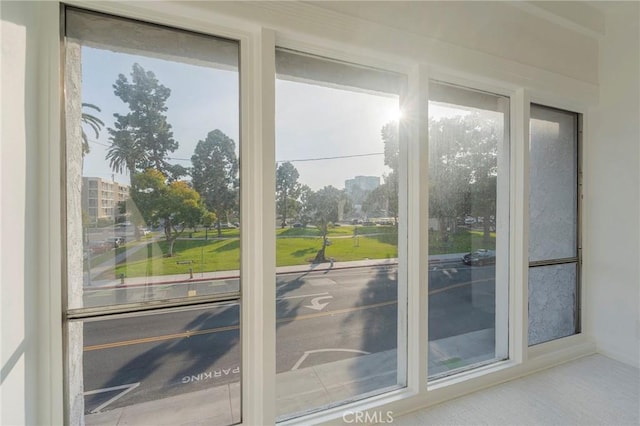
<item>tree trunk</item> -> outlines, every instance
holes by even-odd
[[[323,246],[318,252],[314,260],[314,263],[322,263],[326,262],[325,251],[325,247],[323,244]]]
[[[176,240],[177,239],[173,238],[169,241],[169,250],[168,257],[173,257],[174,245]]]
[[[314,263],[322,263],[326,262],[326,258],[325,251],[326,253],[327,240],[326,236],[323,236],[323,243],[322,247],[318,252],[314,260]]]
[[[288,201],[288,196],[286,188],[285,188],[283,192],[283,198],[281,201],[281,214],[282,218],[281,227],[283,230],[286,226],[287,213]]]

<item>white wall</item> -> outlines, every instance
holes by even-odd
[[[600,65],[600,106],[592,110],[587,118],[588,138],[585,144],[586,165],[585,170],[586,193],[584,202],[585,218],[585,251],[584,261],[585,291],[588,299],[585,308],[587,330],[592,331],[598,350],[602,353],[636,366],[640,366],[640,320],[639,316],[640,296],[640,173],[640,106],[639,3],[633,2],[615,7],[607,16],[606,35],[601,42]]]
[[[570,105],[590,105],[597,101],[597,31],[567,29],[563,20],[559,23],[544,19],[534,13],[525,13],[518,4],[523,2],[465,2],[454,4],[447,2],[314,2],[194,2],[189,5],[201,15],[208,13],[229,15],[247,21],[259,23],[278,32],[276,44],[304,51],[320,45],[325,47],[321,50],[310,52],[339,59],[346,53],[345,60],[353,61],[358,55],[388,61],[390,70],[397,65],[400,72],[407,72],[401,65],[420,63],[428,64],[432,76],[440,72],[457,75],[463,78],[472,77],[475,82],[486,78],[488,84],[499,82],[529,89],[560,105],[571,99]],[[529,6],[536,11],[540,8]],[[579,26],[571,21],[571,26]]]
[[[586,31],[578,32],[532,13],[534,6],[524,9],[508,2],[412,1],[382,2],[378,1],[332,2],[312,2],[314,6],[343,13],[436,40],[525,64],[597,84],[597,40]],[[593,12],[587,5],[581,4],[569,11],[575,16],[580,12]]]
[[[48,69],[51,62],[58,54],[46,40],[51,40],[54,47],[59,45],[54,38],[48,37],[43,25],[43,16],[56,16],[58,5],[53,3],[3,1],[0,6],[2,44],[0,78],[1,82],[0,171],[0,323],[1,336],[0,357],[2,371],[0,390],[0,425],[49,424],[56,419],[62,419],[62,390],[60,385],[62,372],[60,341],[62,331],[60,314],[50,314],[51,297],[59,301],[60,295],[49,284],[57,279],[51,272],[60,269],[48,265],[49,257],[42,255],[52,248],[60,252],[60,238],[50,238],[46,224],[51,214],[50,200],[43,191],[43,185],[56,185],[57,172],[50,176],[47,165],[57,163],[55,158],[49,160],[51,141],[56,136],[48,134],[51,128],[46,123],[56,111],[49,103],[52,93],[57,93],[57,86],[49,85],[49,79],[57,76],[40,73],[40,69]]]
[[[27,229],[35,223],[27,219],[27,210],[35,207],[33,198],[28,195],[35,193],[33,185],[33,170],[27,170],[29,147],[33,145],[34,129],[28,129],[25,122],[27,113],[34,113],[34,91],[35,75],[32,70],[36,51],[27,51],[27,47],[33,40],[30,33],[35,24],[29,9],[33,6],[24,7],[9,3],[2,5],[2,70],[1,79],[2,119],[0,157],[0,259],[1,277],[0,286],[2,346],[1,351],[2,373],[0,423],[7,425],[33,423],[34,417],[26,407],[26,400],[35,399],[33,359],[36,348],[34,281],[32,272],[27,269],[27,260],[33,251],[33,243],[27,240]]]

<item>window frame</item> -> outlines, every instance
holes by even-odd
[[[408,312],[408,383],[407,388],[301,418],[282,424],[301,424],[336,420],[347,410],[391,410],[397,415],[423,408],[593,352],[596,348],[589,336],[589,323],[582,323],[581,333],[531,347],[527,346],[528,218],[528,164],[529,102],[580,113],[584,123],[590,122],[587,109],[594,98],[590,85],[586,94],[579,93],[582,83],[570,79],[568,89],[553,93],[560,80],[544,75],[541,82],[526,86],[516,77],[510,81],[493,80],[486,75],[504,76],[498,72],[481,74],[453,71],[448,67],[364,49],[355,45],[346,53],[344,43],[308,37],[288,28],[268,29],[256,18],[237,16],[222,6],[222,14],[191,9],[187,6],[171,4],[161,10],[145,4],[95,3],[84,0],[70,0],[68,4],[86,9],[239,40],[241,44],[241,135],[248,152],[243,161],[251,165],[241,178],[252,189],[242,194],[245,207],[244,225],[263,237],[262,244],[253,248],[246,259],[256,261],[250,268],[243,257],[241,265],[247,281],[254,280],[275,288],[269,277],[275,277],[275,261],[265,248],[273,246],[271,227],[275,220],[275,190],[275,182],[274,119],[275,46],[288,41],[310,53],[318,52],[334,58],[406,73],[413,91],[407,102],[412,105],[428,98],[428,79],[436,79],[502,94],[510,93],[511,103],[510,243],[509,318],[509,360],[460,374],[426,388],[426,286],[410,286]],[[45,349],[38,363],[50,375],[44,375],[38,415],[52,423],[62,423],[68,410],[63,389],[66,374],[62,320],[64,261],[62,246],[65,215],[63,196],[65,164],[63,160],[62,83],[64,76],[61,71],[59,10],[62,3],[55,2],[42,5],[42,32],[37,39],[44,52],[41,69],[36,71],[46,100],[41,103],[37,120],[42,132],[37,161],[42,172],[38,177],[39,194],[45,207],[37,220],[46,239],[40,249],[38,266],[46,288],[35,303],[42,313],[39,324]],[[243,353],[242,394],[243,424],[271,424],[275,422],[274,401],[275,372],[268,371],[275,363],[275,331],[259,327],[275,319],[275,293],[269,288],[253,289],[245,288],[242,320],[246,329],[242,336]],[[416,120],[410,127],[409,173],[423,182],[427,153],[423,146],[427,131],[419,118],[426,118],[424,107],[410,115]],[[409,206],[408,225],[413,230],[426,212],[427,186],[409,181],[409,195],[419,199]],[[427,256],[426,231],[418,227],[419,231],[408,243],[413,258]],[[408,269],[409,282],[425,282],[426,267],[418,262]],[[587,307],[585,296],[589,283],[584,277],[579,306]],[[582,132],[583,143],[589,143],[587,127]],[[589,160],[579,157],[585,171]],[[588,238],[582,237],[582,247],[588,247]],[[477,57],[480,68],[486,62]]]
[[[268,201],[261,203],[263,193],[269,193],[270,185],[269,172],[275,158],[274,152],[269,153],[269,143],[262,143],[273,139],[273,132],[270,125],[274,118],[273,107],[269,107],[269,99],[273,100],[275,96],[264,96],[269,90],[268,79],[262,78],[268,69],[269,59],[265,53],[273,49],[273,33],[265,30],[258,34],[247,30],[246,25],[231,20],[212,26],[194,19],[185,25],[176,25],[175,18],[135,8],[106,5],[82,4],[69,4],[70,7],[176,29],[237,41],[239,46],[240,130],[240,149],[244,166],[240,168],[240,181],[252,183],[245,184],[240,196],[242,225],[241,246],[247,248],[241,251],[240,274],[246,284],[242,286],[240,294],[242,305],[240,320],[242,325],[241,340],[242,421],[246,424],[273,423],[275,418],[269,407],[274,404],[265,404],[264,395],[273,395],[273,380],[269,380],[269,352],[273,353],[271,358],[275,359],[275,338],[269,339],[269,334],[262,331],[260,326],[271,316],[275,317],[275,297],[272,310],[258,296],[269,286],[268,271],[270,250],[256,250],[257,246],[250,236],[257,234],[266,234],[262,230],[269,221],[273,209],[264,206]],[[59,50],[60,107],[57,111],[60,123],[59,162],[54,168],[61,170],[60,181],[61,185],[56,192],[60,205],[59,223],[52,223],[52,228],[58,230],[62,249],[59,258],[61,267],[60,280],[56,286],[62,296],[58,309],[62,311],[63,338],[59,341],[63,353],[62,362],[64,373],[61,381],[65,403],[62,411],[66,424],[72,421],[68,378],[70,373],[68,346],[69,320],[66,309],[67,255],[66,208],[66,183],[67,163],[65,143],[64,101],[65,97],[64,42],[64,15],[67,4],[55,4],[58,11]],[[91,309],[83,309],[82,312],[72,313],[73,318],[78,319],[91,314]],[[267,247],[269,239],[262,238],[263,249]],[[262,286],[247,284],[251,282],[263,282]],[[163,307],[170,307],[173,303],[164,303]],[[275,293],[275,279],[272,284]],[[260,375],[267,376],[260,381]],[[255,67],[256,62],[263,67]],[[264,409],[255,409],[261,405]]]
[[[398,175],[398,218],[407,218],[398,222],[398,247],[397,282],[398,286],[397,301],[397,383],[388,390],[381,392],[377,390],[351,396],[339,402],[332,402],[323,408],[316,407],[286,415],[276,424],[306,424],[310,419],[325,418],[326,413],[345,412],[344,406],[356,406],[372,399],[384,398],[388,395],[402,394],[415,391],[411,387],[418,388],[416,383],[408,383],[413,380],[409,360],[410,354],[416,349],[409,335],[413,331],[409,318],[410,312],[408,306],[414,298],[419,296],[416,291],[411,290],[409,276],[422,266],[419,261],[420,257],[411,255],[410,245],[420,248],[419,240],[422,233],[412,236],[409,232],[409,224],[412,220],[410,211],[418,208],[419,196],[409,196],[409,190],[418,195],[420,188],[428,185],[412,185],[408,171],[411,166],[415,167],[413,159],[419,159],[423,150],[411,149],[419,144],[414,136],[415,130],[401,124],[398,129],[399,150],[398,155],[399,170]],[[306,44],[277,32],[274,59],[278,50],[291,54],[311,57],[313,61],[335,62],[343,66],[362,69],[384,74],[395,74],[399,88],[397,95],[400,110],[404,116],[410,116],[414,110],[412,99],[419,86],[409,82],[410,76],[405,66],[390,63],[383,60],[360,56],[358,62],[354,62],[354,55],[344,55],[343,49],[339,51],[330,48]],[[278,80],[277,73],[274,73],[274,81]],[[370,89],[362,89],[365,93]]]
[[[582,310],[585,302],[583,292],[583,214],[584,184],[583,175],[584,163],[583,159],[584,117],[585,113],[576,108],[550,105],[548,103],[531,101],[528,108],[535,106],[550,111],[555,111],[574,115],[576,119],[575,126],[575,136],[576,184],[575,188],[576,202],[575,206],[576,212],[576,238],[575,242],[576,256],[567,258],[554,258],[535,261],[531,261],[527,258],[528,269],[546,266],[576,264],[575,299],[574,303],[575,315],[575,334],[529,345],[527,336],[527,347],[536,354],[536,347],[583,334],[583,320]],[[530,112],[529,120],[533,119]],[[531,143],[529,135],[528,146]],[[528,286],[528,271],[527,273],[527,288]]]

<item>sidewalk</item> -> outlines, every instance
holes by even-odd
[[[240,291],[239,284],[239,270],[200,273],[152,276],[102,280],[92,280],[90,286],[83,287],[83,307],[105,306],[115,304],[134,303],[199,296],[212,296],[236,293]],[[398,259],[371,259],[347,262],[329,262],[318,264],[295,265],[276,268],[276,274],[307,274],[307,273],[370,267],[395,267]],[[457,261],[461,258],[461,254],[438,255],[429,260],[429,268],[435,267],[440,263],[450,261]]]
[[[105,280],[91,280],[91,286],[84,289],[97,288],[119,288],[131,286],[137,286],[153,284],[167,284],[206,281],[233,279],[239,278],[240,271],[236,270],[230,270],[229,271],[201,272],[194,271],[191,277],[191,273],[138,277],[125,277],[123,280],[116,278]],[[377,266],[393,266],[397,265],[397,258],[391,258],[389,259],[369,259],[357,261],[341,262],[330,262],[315,264],[296,265],[280,267],[276,267],[276,274],[300,273]],[[465,253],[455,253],[430,256],[429,265],[450,261],[460,260]]]
[[[396,367],[396,350],[389,350],[281,373],[276,376],[276,403],[278,416],[290,415],[364,396],[370,393],[392,388],[397,384]],[[170,425],[227,425],[240,421],[240,383],[234,382],[202,390],[114,409],[85,416],[86,425],[122,425],[139,424]],[[493,357],[493,330],[483,330],[430,342],[429,347],[429,374],[433,375],[474,363],[488,360]]]

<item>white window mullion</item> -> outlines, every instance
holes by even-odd
[[[508,341],[509,337],[509,282],[509,261],[510,227],[512,222],[510,214],[510,202],[511,198],[510,189],[512,180],[510,175],[511,153],[512,138],[510,137],[512,124],[510,106],[512,102],[502,99],[498,102],[506,118],[504,122],[504,135],[502,143],[498,145],[498,157],[497,161],[498,171],[497,177],[496,226],[496,270],[495,293],[495,355],[497,359],[507,359],[509,355]]]
[[[407,172],[401,181],[408,183],[406,191],[400,190],[400,194],[407,193],[407,223],[400,222],[400,235],[408,235],[407,253],[408,273],[407,300],[408,315],[407,374],[407,386],[414,391],[426,393],[427,385],[428,343],[428,74],[425,66],[418,65],[409,73],[408,86],[408,94],[403,101],[402,112],[406,115],[407,149]]]
[[[242,152],[241,179],[244,185],[241,195],[242,211],[242,255],[241,264],[243,281],[242,286],[242,354],[243,362],[242,385],[242,408],[244,424],[273,424],[275,420],[275,293],[275,235],[273,231],[275,220],[275,37],[273,31],[263,29],[241,44],[241,128]]]
[[[65,376],[60,366],[64,364],[63,345],[63,331],[60,325],[60,308],[62,304],[62,261],[63,255],[60,250],[62,237],[62,207],[63,198],[61,180],[62,145],[61,140],[61,105],[59,101],[61,94],[61,58],[59,54],[61,29],[60,6],[57,2],[39,4],[41,30],[39,44],[42,48],[42,61],[38,66],[40,74],[39,91],[47,100],[39,103],[40,129],[37,161],[40,172],[38,176],[39,194],[43,214],[39,215],[39,232],[44,242],[39,244],[38,263],[39,296],[37,302],[39,314],[37,327],[40,332],[41,345],[38,349],[38,402],[35,415],[36,422],[40,424],[63,424],[65,412],[64,385]]]
[[[529,95],[525,89],[518,89],[512,98],[511,107],[511,131],[513,143],[511,149],[511,203],[511,234],[510,288],[509,308],[510,314],[509,351],[511,359],[519,363],[526,362],[528,346],[528,254],[529,240],[528,236],[529,210],[529,117],[530,106]]]

